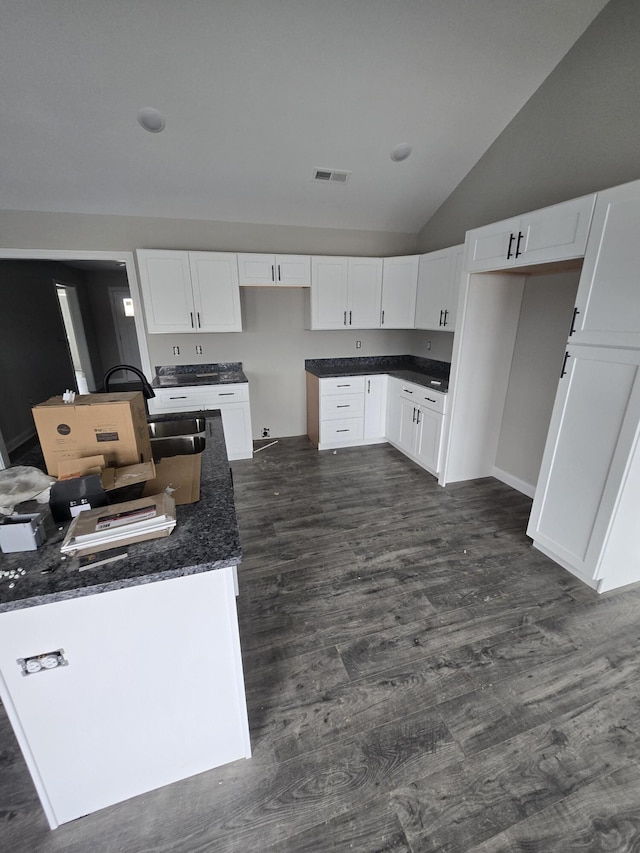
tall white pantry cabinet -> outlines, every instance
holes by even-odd
[[[534,545],[601,593],[640,580],[640,180],[598,194],[577,295],[574,315],[527,533],[534,539]]]

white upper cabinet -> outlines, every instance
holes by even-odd
[[[420,329],[455,331],[455,324],[457,303],[464,251],[464,244],[420,256],[419,263],[415,320],[415,328]]]
[[[578,258],[584,255],[595,201],[595,193],[467,232],[466,272],[497,270]]]
[[[381,319],[380,325],[384,328],[394,329],[405,328],[414,328],[418,274],[419,255],[384,258],[383,265]]]
[[[587,247],[576,300],[576,308],[570,337],[571,343],[579,343],[628,347],[640,347],[640,180],[599,193],[594,213],[590,239]]]
[[[382,281],[382,259],[374,258],[352,258],[324,256],[312,257],[312,278],[309,329],[339,329],[350,328],[355,329],[378,328],[380,324],[380,312]]]
[[[150,334],[173,333],[228,332],[242,331],[239,294],[235,253],[169,251],[165,250],[136,250],[147,329]]]
[[[235,255],[230,253],[190,252],[189,259],[194,305],[196,312],[196,332],[234,332],[242,329],[238,281]]]
[[[311,257],[306,255],[280,255],[249,253],[239,253],[237,257],[239,282],[240,286],[276,286],[309,287],[311,282]]]

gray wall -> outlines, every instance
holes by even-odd
[[[636,0],[611,0],[571,50],[420,232],[418,244],[420,251],[429,251],[463,242],[467,230],[552,204],[640,178],[640,2]]]
[[[102,379],[107,369],[121,362],[118,345],[116,329],[114,322],[109,287],[129,288],[125,269],[108,271],[87,270],[85,274],[86,288],[90,306],[95,336],[95,342],[99,357],[99,361],[96,365],[95,381],[98,387],[102,387]]]
[[[496,467],[534,488],[537,481],[573,311],[579,278],[579,270],[561,273],[529,276],[525,285],[510,373],[496,458]]]
[[[411,234],[238,223],[213,221],[20,211],[0,211],[0,247],[7,248],[131,251],[137,248],[158,248],[196,250],[374,256],[411,254],[416,251],[416,234]]]
[[[75,378],[53,281],[55,274],[70,283],[74,275],[59,264],[0,261],[0,296],[2,307],[0,314],[0,430],[9,451],[36,433],[31,412],[32,406],[75,385]]]

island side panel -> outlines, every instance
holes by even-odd
[[[251,754],[239,641],[232,567],[221,569],[0,614],[0,670],[14,718],[14,727],[52,828],[106,806]],[[15,659],[62,649],[68,665],[24,677]]]

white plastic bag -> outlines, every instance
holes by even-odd
[[[37,468],[29,466],[14,466],[0,471],[0,514],[11,515],[16,505],[20,503],[34,498],[40,503],[48,503],[51,484],[55,482],[55,478],[47,475]]]

